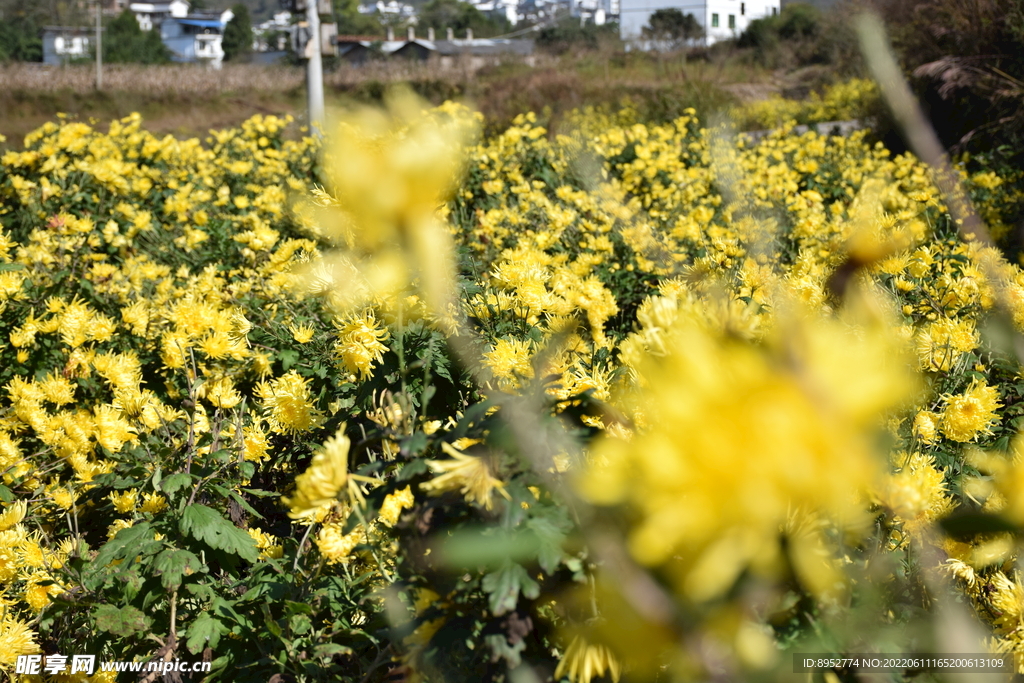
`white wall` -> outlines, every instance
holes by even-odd
[[[780,0],[621,0],[620,21],[620,36],[625,40],[636,40],[640,37],[643,27],[647,25],[650,15],[658,9],[677,8],[684,14],[692,14],[705,29],[708,44],[740,35],[754,19],[771,16],[773,8],[775,12],[779,12]],[[718,27],[713,26],[714,14],[718,14]],[[730,28],[730,15],[733,17],[735,28]]]

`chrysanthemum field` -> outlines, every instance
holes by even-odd
[[[793,653],[997,653],[1024,663],[1024,579],[1017,567],[1018,534],[1024,524],[1024,375],[1018,358],[1024,326],[1024,273],[1005,246],[1024,205],[1019,176],[995,173],[982,158],[959,161],[960,180],[995,241],[957,229],[927,167],[865,138],[796,134],[786,125],[756,142],[690,114],[665,125],[639,123],[632,111],[578,111],[557,135],[526,114],[499,135],[481,136],[479,117],[459,104],[430,109],[397,94],[386,109],[355,112],[318,138],[270,115],[198,140],[156,139],[136,115],[102,126],[60,118],[0,157],[0,672],[15,681],[157,680],[147,673],[16,673],[18,655],[92,655],[99,661],[210,662],[210,674],[167,673],[166,680],[267,681],[794,681]],[[799,675],[800,680],[854,680],[855,670],[838,668]],[[900,669],[884,680],[934,680],[934,674]]]

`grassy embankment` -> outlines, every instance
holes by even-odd
[[[525,111],[546,112],[555,120],[563,112],[585,105],[618,104],[628,97],[645,119],[664,120],[676,117],[690,105],[709,115],[745,97],[755,96],[778,89],[770,71],[725,62],[683,61],[669,57],[659,60],[640,54],[600,52],[560,57],[539,56],[535,67],[513,62],[474,70],[461,66],[444,70],[432,65],[392,61],[356,68],[344,66],[325,74],[328,108],[340,108],[355,102],[379,100],[389,85],[404,82],[433,103],[454,99],[466,100],[484,112],[491,126],[502,128],[516,115]],[[34,65],[0,65],[0,133],[8,138],[7,146],[20,146],[22,137],[61,111],[84,120],[108,121],[138,110],[154,133],[188,137],[205,134],[209,129],[233,126],[255,114],[290,114],[301,120],[305,112],[305,72],[298,67],[225,66],[220,72],[192,66],[108,66],[104,72],[104,91],[96,92],[92,65],[51,68]]]

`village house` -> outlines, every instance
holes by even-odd
[[[405,40],[396,40],[390,28],[386,39],[369,36],[338,36],[338,53],[347,63],[355,65],[362,64],[375,52],[382,56],[391,56],[422,61],[434,61],[442,68],[453,67],[457,62],[466,63],[473,68],[499,62],[509,57],[517,57],[529,64],[533,63],[534,41],[519,39],[475,39],[471,30],[467,30],[465,39],[456,39],[452,30],[448,29],[444,40],[436,39],[434,29],[428,27],[426,39],[418,38],[413,27],[408,27]]]
[[[64,64],[73,60],[91,57],[91,46],[94,39],[94,29],[86,27],[45,26],[42,34],[43,52],[43,63],[53,65]]]
[[[129,8],[135,15],[141,29],[145,31],[159,29],[165,19],[173,17],[182,18],[188,15],[191,4],[185,0],[172,0],[168,2],[149,3],[137,2],[131,2]]]
[[[659,9],[677,9],[684,14],[692,14],[705,31],[704,44],[712,44],[717,41],[738,37],[753,20],[778,14],[780,10],[780,0],[620,0],[620,35],[623,40],[634,42],[641,39],[643,28],[649,24],[650,16]]]

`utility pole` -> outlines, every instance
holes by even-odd
[[[320,23],[317,0],[306,0],[306,14],[309,31],[309,42],[306,47],[307,67],[307,80],[308,112],[310,127],[318,126],[323,130],[325,111],[323,85]]]
[[[102,4],[102,0],[96,0],[96,82],[96,86],[97,90],[102,90],[103,86],[102,81],[102,38],[101,40],[102,29],[101,14]]]

